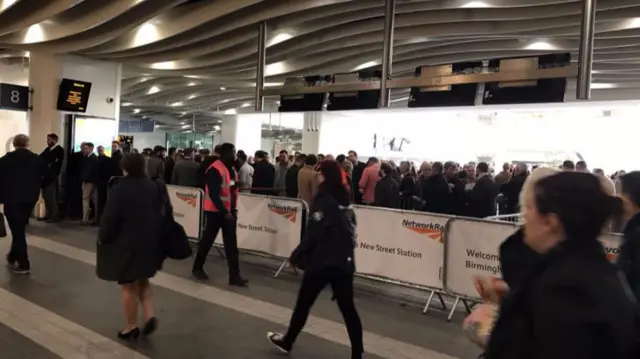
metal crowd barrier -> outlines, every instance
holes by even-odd
[[[518,229],[521,219],[519,214],[493,216],[485,219],[458,217],[415,211],[366,206],[354,206],[359,225],[356,230],[357,239],[356,256],[357,276],[377,281],[427,291],[427,295],[423,313],[430,309],[433,299],[437,298],[444,310],[449,309],[448,320],[452,318],[461,301],[468,313],[480,299],[474,285],[473,279],[477,276],[501,278],[499,248],[502,242]],[[240,193],[238,201],[237,237],[239,249],[244,253],[275,259],[281,262],[273,277],[278,277],[287,265],[287,258],[303,237],[309,208],[303,200],[282,197]],[[201,189],[168,185],[176,221],[183,225],[189,237],[196,241],[203,237],[203,193]],[[599,237],[610,260],[615,260],[621,240],[621,235],[608,233]],[[452,307],[448,308],[443,296],[454,298]],[[118,178],[113,178],[109,183],[110,187],[117,184]]]

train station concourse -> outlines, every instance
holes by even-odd
[[[575,205],[582,211],[614,207],[615,195],[635,187],[623,184],[626,174],[640,170],[640,160],[634,150],[640,125],[640,0],[0,0],[0,255],[9,263],[0,269],[0,359],[270,359],[286,354],[295,359],[484,359],[504,291],[502,244],[514,237],[524,257],[537,259],[522,233],[524,203],[540,169],[549,176],[567,172],[594,174],[585,180],[604,193],[612,206]],[[618,212],[591,236],[605,267],[618,259],[627,218]],[[184,253],[159,265],[146,259],[178,242]],[[121,248],[107,256],[111,272],[105,273],[101,248]],[[556,347],[532,344],[531,357],[542,358],[538,351]]]

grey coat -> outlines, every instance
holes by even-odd
[[[171,184],[178,186],[194,187],[198,187],[198,172],[200,168],[200,164],[192,160],[186,160],[180,162],[175,165],[172,175]]]
[[[160,181],[155,182],[147,178],[134,178],[127,176],[122,179],[110,192],[105,206],[98,237],[96,271],[99,278],[107,281],[130,282],[153,277],[157,271],[161,269],[164,258],[160,241],[161,215],[159,209],[161,205],[160,191],[166,191],[165,185]]]

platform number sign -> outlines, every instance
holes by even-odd
[[[19,111],[28,111],[29,107],[29,88],[24,86],[14,85],[12,84],[0,83],[0,109],[12,110]]]

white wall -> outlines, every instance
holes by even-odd
[[[159,132],[131,133],[127,133],[127,135],[133,136],[133,148],[137,149],[141,152],[145,148],[153,148],[159,145],[165,147],[166,145],[166,132],[158,131]]]
[[[11,143],[14,136],[21,133],[26,134],[28,131],[27,112],[0,110],[0,156],[3,156],[5,153],[13,150]],[[0,64],[0,82],[14,84],[24,86],[28,86],[28,70],[21,65],[8,65]]]
[[[63,60],[63,77],[65,78],[88,82],[92,83],[91,90],[85,115],[90,116],[116,119],[116,122],[119,122],[121,86],[121,64],[117,63],[107,62],[92,60],[77,56],[65,56]],[[110,104],[108,98],[114,99]]]

